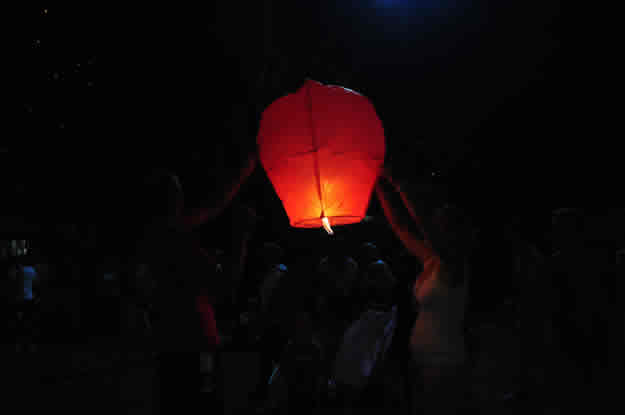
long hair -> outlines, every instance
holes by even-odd
[[[451,205],[445,205],[434,211],[428,230],[429,236],[432,244],[451,271],[452,281],[452,286],[458,285],[464,281],[470,268],[471,259],[473,256],[477,243],[478,230],[472,218],[457,206]]]

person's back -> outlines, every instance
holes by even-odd
[[[467,279],[455,285],[448,284],[440,278],[440,272],[446,272],[438,269],[438,265],[432,263],[424,265],[425,271],[415,284],[414,290],[418,306],[418,316],[412,331],[412,347],[419,350],[420,354],[423,358],[422,365],[453,363],[461,363],[465,361],[464,334],[464,321],[467,298]]]
[[[299,412],[315,407],[319,402],[320,387],[322,375],[322,350],[320,345],[313,335],[312,312],[296,312],[294,332],[294,336],[286,347],[280,363],[285,375],[288,379],[289,390],[288,405],[291,410]]]
[[[350,257],[343,254],[337,254],[322,259],[319,265],[319,274],[325,283],[325,294],[328,300],[327,306],[329,307],[328,312],[333,313],[335,319],[348,323],[357,316],[358,312],[357,295],[356,287],[358,274],[358,264]]]
[[[380,408],[393,409],[394,413],[414,413],[408,410],[410,402],[408,398],[411,392],[407,387],[409,387],[408,370],[408,365],[404,355],[401,351],[405,343],[407,343],[407,335],[402,335],[396,326],[395,328],[391,343],[374,370],[363,391],[359,394],[358,405],[361,408]]]

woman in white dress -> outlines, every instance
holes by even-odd
[[[412,224],[402,218],[392,206],[390,192],[381,180],[376,187],[376,192],[388,221],[396,235],[410,252],[422,263],[424,269],[414,286],[414,297],[418,307],[418,314],[411,331],[410,348],[415,377],[413,398],[418,407],[435,410],[439,413],[452,413],[465,406],[467,393],[466,370],[467,361],[464,332],[464,322],[469,272],[468,264],[476,234],[468,219],[459,209],[448,206],[436,209],[432,214],[426,214],[424,208],[418,208],[408,197],[404,188],[395,180],[387,168],[382,177],[399,194],[410,217]]]

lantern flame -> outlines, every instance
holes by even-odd
[[[329,235],[333,235],[334,233],[330,225],[329,220],[326,216],[322,217],[322,223],[324,228],[327,232]]]

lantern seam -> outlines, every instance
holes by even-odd
[[[320,173],[318,155],[318,145],[317,141],[315,125],[313,116],[312,99],[312,82],[309,81],[307,90],[308,96],[308,105],[310,118],[311,134],[313,148],[316,149],[313,153],[314,168],[318,194],[321,206],[321,217],[325,217],[325,206],[322,189],[320,177]]]

